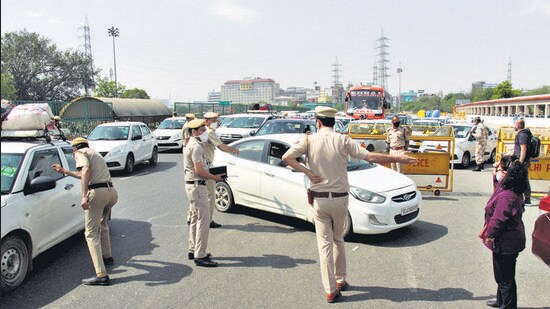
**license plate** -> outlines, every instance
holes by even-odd
[[[418,208],[418,206],[416,205],[414,206],[412,206],[404,208],[401,209],[401,215],[405,215],[416,211]]]

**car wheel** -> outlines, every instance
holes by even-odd
[[[125,168],[126,173],[130,174],[133,172],[135,163],[133,154],[131,153],[127,156]]]
[[[30,257],[28,248],[25,243],[20,237],[14,236],[9,236],[1,243],[1,291],[10,291],[22,284],[26,276],[30,262]]]
[[[217,210],[221,212],[228,212],[233,209],[235,205],[233,195],[231,190],[229,186],[226,182],[219,182],[216,184],[216,188],[215,205]]]
[[[156,165],[158,161],[158,149],[155,147],[154,146],[151,158],[149,160],[150,165]]]
[[[351,216],[348,211],[344,224],[344,231],[343,236],[344,238],[350,236],[352,233],[353,235],[353,226]]]
[[[490,155],[488,162],[490,163],[494,163],[496,158],[496,149],[493,149]]]
[[[462,157],[461,164],[462,167],[464,168],[468,168],[471,162],[471,160],[469,152],[465,152]]]

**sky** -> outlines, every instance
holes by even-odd
[[[101,69],[101,76],[108,77],[113,67],[113,41],[106,30],[115,25],[120,33],[115,42],[116,54],[117,80],[128,88],[142,88],[153,98],[180,102],[205,101],[210,90],[220,91],[223,82],[250,77],[272,78],[284,89],[291,86],[313,88],[315,82],[325,89],[333,84],[333,64],[340,63],[340,80],[344,85],[371,82],[378,38],[383,34],[388,40],[389,93],[399,93],[399,76],[395,71],[401,63],[401,91],[424,89],[428,93],[470,92],[472,82],[499,83],[507,79],[509,60],[512,64],[512,84],[515,89],[531,89],[550,84],[550,0],[343,0],[292,0],[159,0],[155,1],[125,0],[1,0],[1,33],[26,30],[50,39],[60,49],[84,50],[83,26],[86,18],[89,24],[94,65]]]

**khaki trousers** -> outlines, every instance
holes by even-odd
[[[107,257],[111,257],[111,249],[108,220],[110,219],[111,207],[115,205],[118,200],[118,193],[114,187],[109,188],[103,188],[91,189],[88,193],[88,197],[90,208],[85,210],[85,237],[95,270],[96,276],[101,277],[108,275],[103,261],[103,256]]]
[[[392,169],[399,172],[400,173],[404,173],[403,163],[391,163],[391,165]],[[389,151],[390,156],[401,156],[403,153],[404,155],[405,150],[401,149],[402,150],[394,150],[390,149],[390,153]]]
[[[346,271],[346,266],[345,245],[343,236],[345,219],[347,215],[349,196],[334,198],[315,198],[313,203],[316,234],[319,254],[322,282],[326,293],[334,293],[337,288],[336,282],[345,281]]]
[[[191,184],[186,184],[185,187],[189,202],[190,221],[189,228],[189,252],[194,253],[194,258],[203,258],[207,255],[206,250],[208,242],[210,219],[210,209],[208,197],[208,191],[205,185]]]
[[[476,165],[480,165],[484,163],[484,154],[487,143],[485,140],[479,140],[481,141],[476,141],[475,146]]]

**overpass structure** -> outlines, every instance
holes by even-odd
[[[501,117],[521,117],[544,118],[550,118],[550,94],[527,96],[493,100],[468,103],[459,105],[456,105],[456,112],[459,114],[486,116]]]

